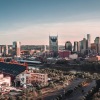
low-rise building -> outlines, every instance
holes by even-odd
[[[10,87],[11,85],[11,77],[7,76],[5,78],[3,74],[0,74],[0,92],[2,93],[6,91],[7,91],[7,87]]]
[[[67,50],[62,50],[58,52],[59,57],[63,58],[68,57],[69,57],[69,56],[71,53],[71,51]]]
[[[88,60],[89,61],[91,62],[96,61],[100,61],[100,56],[91,56],[93,57],[89,57]]]
[[[29,79],[30,75],[29,73],[25,71],[26,72],[23,72],[16,76],[15,83],[16,86],[18,82],[20,86],[21,85],[28,84],[27,79],[28,77]]]
[[[5,78],[3,74],[0,74],[0,87],[5,86],[11,86],[11,77],[7,76]]]
[[[20,84],[20,85],[31,84],[33,82],[38,82],[44,84],[44,85],[48,83],[48,78],[47,74],[37,73],[26,71],[18,75],[17,76],[15,80],[15,82],[18,82],[19,80]]]
[[[48,80],[48,78],[47,74],[37,73],[30,73],[31,75],[31,81],[45,83],[43,84],[47,84]]]
[[[78,54],[70,54],[69,57],[71,59],[77,59],[78,58]]]
[[[47,64],[55,64],[57,62],[57,58],[49,57],[51,58],[47,58]]]

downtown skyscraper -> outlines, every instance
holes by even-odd
[[[21,46],[21,42],[17,41],[14,41],[12,46],[13,52],[12,50],[13,55],[12,53],[13,57],[15,57],[13,56],[20,57],[21,51],[20,53],[21,49],[20,51]]]
[[[53,53],[52,54],[55,58],[58,54],[58,36],[49,36],[49,51]]]

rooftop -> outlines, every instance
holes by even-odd
[[[0,71],[4,73],[9,74],[15,76],[16,76],[22,72],[26,70],[26,67],[22,65],[14,64],[7,63],[3,62],[0,62]]]

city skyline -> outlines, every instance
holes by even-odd
[[[100,28],[99,30],[100,24],[100,12],[99,14],[100,6],[100,1],[96,0],[75,0],[77,1],[69,0],[71,1],[65,0],[40,0],[1,0],[0,3],[0,44],[12,44],[13,41],[19,41],[23,44],[37,44],[35,45],[49,44],[49,35],[54,36],[58,35],[58,39],[59,45],[64,45],[66,41],[72,41],[70,42],[79,41],[84,37],[86,37],[86,34],[91,34],[91,41],[93,42],[95,38],[96,37],[100,36]]]

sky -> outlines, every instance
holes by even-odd
[[[40,45],[49,44],[49,35],[54,36],[58,35],[59,46],[60,45],[64,45],[66,41],[71,41],[72,43],[75,41],[79,41],[86,37],[86,34],[91,34],[91,42],[93,42],[95,38],[95,37],[100,36],[100,0],[0,0],[0,45],[3,44],[12,44],[13,41],[19,41],[22,43],[21,44]]]

